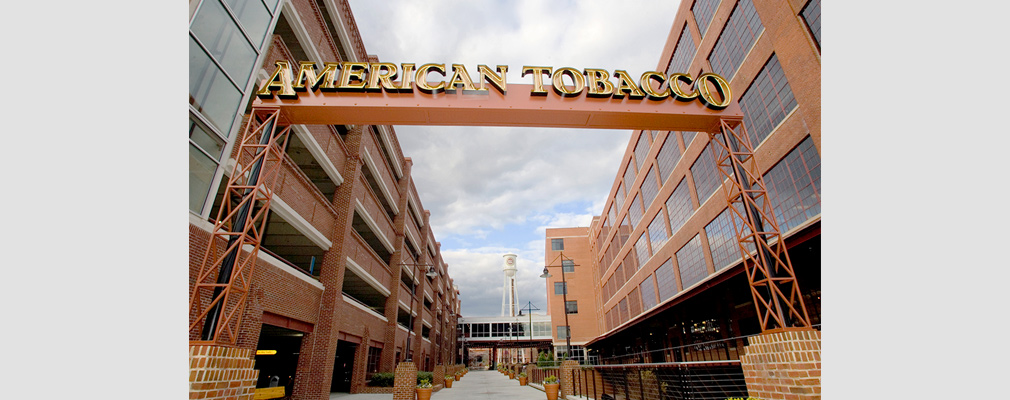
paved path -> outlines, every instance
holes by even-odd
[[[512,380],[496,371],[475,371],[471,370],[459,381],[455,381],[452,388],[445,388],[432,394],[431,400],[547,400],[544,392],[530,386],[520,386],[518,380]],[[335,393],[330,396],[331,400],[392,400],[392,394],[339,394]]]

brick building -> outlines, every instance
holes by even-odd
[[[547,230],[547,264],[557,257],[560,245],[577,266],[566,276],[570,283],[569,300],[578,299],[577,313],[569,315],[573,347],[577,343],[605,363],[739,360],[746,342],[741,336],[761,333],[722,186],[731,184],[718,172],[707,133],[645,130],[633,132],[602,213],[588,227]],[[713,71],[727,79],[744,112],[744,122],[761,172],[813,327],[820,330],[820,120],[820,0],[690,0],[681,2],[658,67],[659,71],[699,74]],[[547,288],[551,310],[561,310],[561,292],[553,290],[561,275],[553,272]],[[563,327],[565,314],[552,312],[552,326]],[[556,334],[554,345],[564,345],[564,339]]]
[[[370,372],[392,372],[398,362],[411,358],[419,370],[430,371],[456,360],[456,321],[460,308],[459,296],[429,225],[429,212],[425,210],[411,177],[411,159],[404,156],[391,126],[297,126],[292,127],[275,183],[268,188],[273,196],[235,346],[193,346],[201,337],[200,327],[190,329],[191,351],[190,398],[249,398],[254,388],[282,387],[295,399],[325,399],[331,391],[361,392]],[[346,0],[191,0],[189,37],[190,71],[190,176],[189,217],[191,297],[234,164],[243,125],[257,85],[274,69],[275,60],[299,61],[332,62],[376,60],[365,50]],[[191,308],[191,324],[200,319]]]

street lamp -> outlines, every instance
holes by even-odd
[[[408,312],[409,327],[406,341],[405,356],[404,362],[412,362],[412,355],[410,346],[411,336],[413,332],[413,326],[414,322],[413,309],[416,288],[417,284],[414,278],[411,279],[411,297],[410,308]],[[401,263],[400,266],[410,266],[414,267],[413,274],[415,278],[418,272],[416,268],[423,267],[427,267],[426,277],[434,278],[439,275],[432,264],[415,264]]]
[[[565,258],[562,251],[557,258],[562,258],[562,279],[564,288],[562,293],[564,302],[563,307],[565,317],[566,329],[566,352],[570,357],[573,353],[571,346],[571,328],[568,321],[567,304],[567,283],[565,277],[564,264]],[[553,265],[548,265],[544,267],[543,274],[539,277],[546,278],[554,277],[549,272],[548,267],[558,267]],[[571,266],[575,267],[574,260],[567,258],[574,263]]]

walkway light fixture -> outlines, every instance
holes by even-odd
[[[572,267],[576,266],[573,259],[568,258],[563,255],[562,251],[557,258],[556,256],[555,261],[560,257],[562,261],[561,265],[548,265],[544,267],[543,274],[539,276],[544,279],[554,277],[549,272],[548,267],[561,267],[563,288],[563,308],[565,317],[566,329],[566,352],[569,357],[573,354],[571,346],[571,327],[568,320],[567,303],[567,285],[564,268],[564,262],[566,259],[573,262]]]

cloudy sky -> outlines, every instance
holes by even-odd
[[[396,132],[405,156],[413,159],[413,175],[423,206],[431,211],[431,224],[453,278],[460,287],[464,316],[492,316],[501,314],[503,254],[518,254],[518,296],[521,307],[529,302],[546,311],[546,287],[539,275],[544,265],[545,229],[551,227],[589,226],[593,215],[600,214],[632,131],[530,128],[396,126]],[[633,77],[656,68],[679,1],[628,1],[619,3],[599,1],[391,1],[349,0],[367,51],[386,63],[463,63],[473,75],[478,64],[509,66],[508,82],[529,84],[530,77],[520,78],[522,65],[627,70]]]

